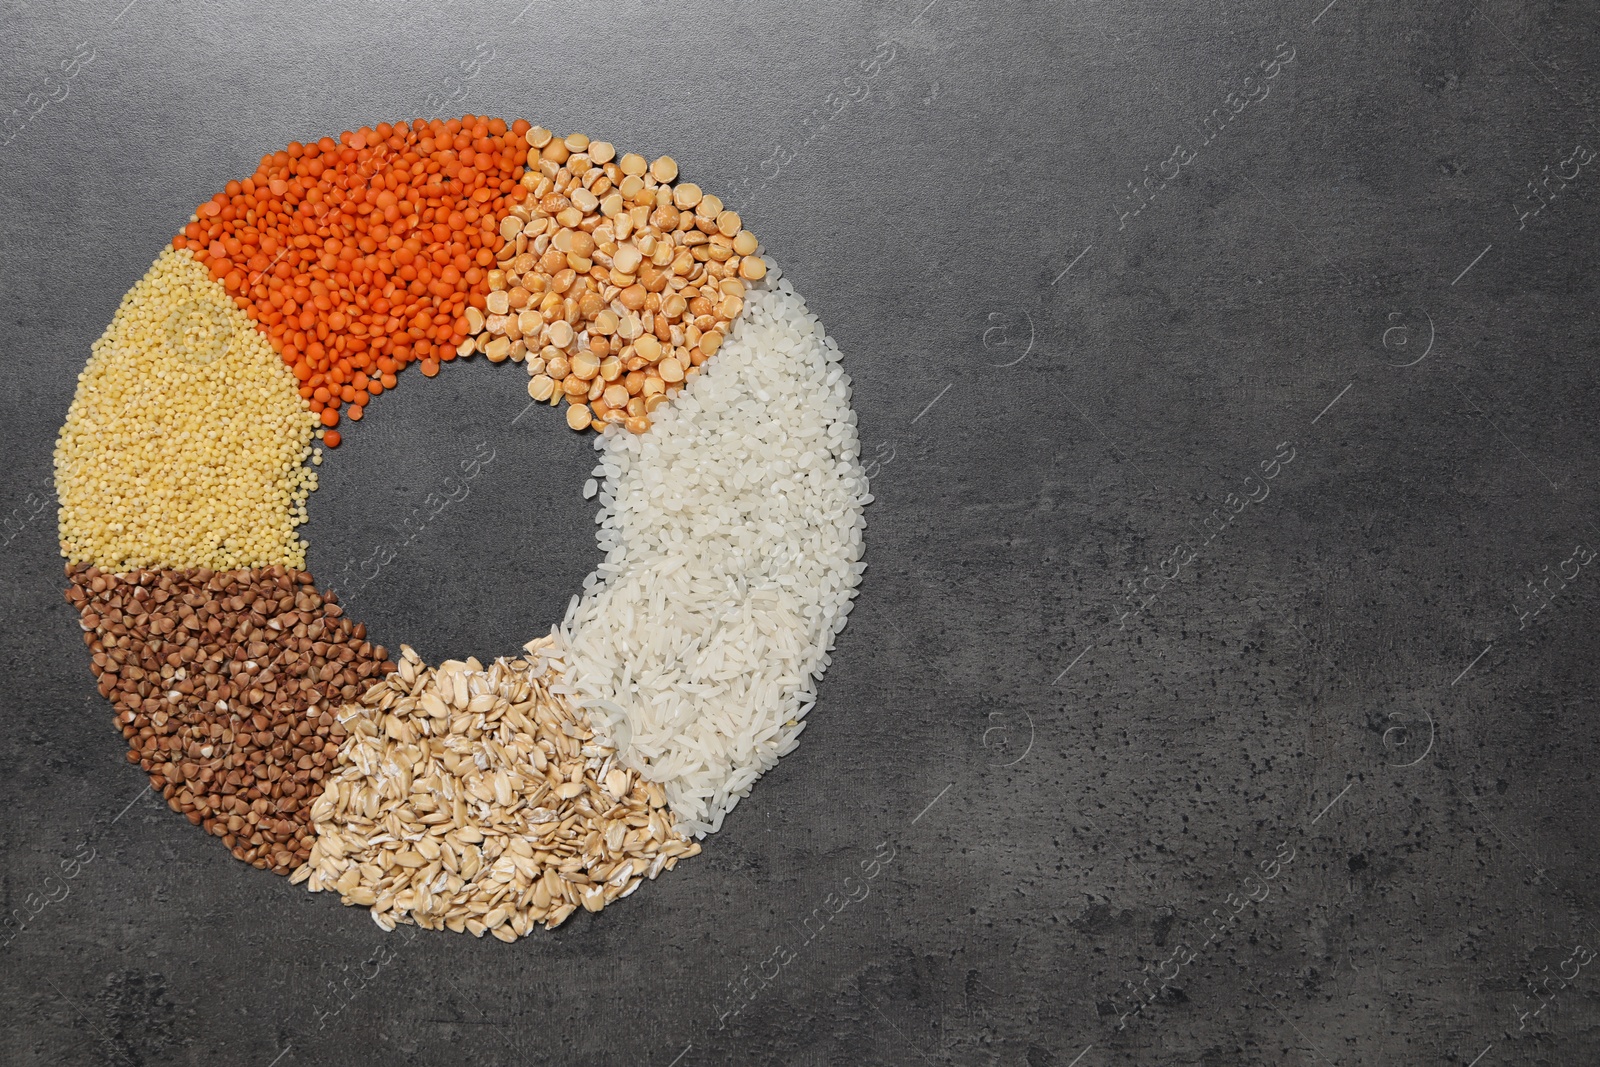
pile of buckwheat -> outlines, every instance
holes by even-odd
[[[287,875],[311,855],[310,808],[332,770],[345,730],[330,713],[395,668],[384,648],[367,641],[365,626],[344,617],[331,592],[318,593],[309,574],[278,566],[248,570],[139,570],[118,576],[93,567],[68,565],[68,600],[78,609],[99,690],[113,704],[116,724],[129,744],[128,760],[138,765],[172,808],[222,841],[240,861]]]

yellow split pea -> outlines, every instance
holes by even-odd
[[[86,562],[114,572],[146,567],[231,569],[279,564],[304,569],[306,544],[295,535],[317,476],[305,465],[316,424],[281,357],[190,252],[167,247],[123,300],[109,327],[93,346],[55,450],[61,552],[70,562]]]

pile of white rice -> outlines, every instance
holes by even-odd
[[[607,555],[559,626],[571,696],[601,725],[608,724],[627,764],[663,785],[681,830],[698,837],[719,829],[725,816],[761,775],[796,746],[838,633],[843,629],[862,573],[864,507],[870,501],[841,352],[775,267],[748,300],[726,343],[643,436],[612,430],[597,438],[601,488],[598,542]]]

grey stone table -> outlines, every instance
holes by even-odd
[[[1596,11],[1592,5],[1291,0],[1287,3],[651,2],[181,4],[168,0],[5,5],[0,128],[0,433],[0,680],[5,728],[0,904],[27,917],[0,944],[0,1062],[7,1064],[996,1064],[1104,1067],[1115,1064],[1592,1064],[1600,1047],[1597,739],[1596,314]],[[51,447],[91,341],[193,206],[285,142],[420,113],[516,115],[679,159],[687,176],[739,207],[845,350],[873,484],[866,583],[801,748],[758,785],[703,854],[614,909],[519,943],[382,932],[361,913],[237,863],[142,790],[93,685],[55,551]],[[598,557],[581,485],[593,453],[555,419],[524,418],[520,377],[478,361],[386,395],[324,471],[307,536],[321,581],[368,554],[480,444],[496,457],[471,489],[359,594],[357,611],[380,639],[435,655],[507,652],[557,619]]]

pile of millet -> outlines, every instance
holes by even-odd
[[[91,563],[111,572],[153,567],[203,566],[220,569],[276,564],[304,568],[306,547],[295,531],[306,519],[305,501],[316,485],[316,473],[305,465],[317,423],[278,354],[190,252],[168,247],[125,297],[107,329],[94,345],[58,440],[54,458],[62,553],[70,563]]]

